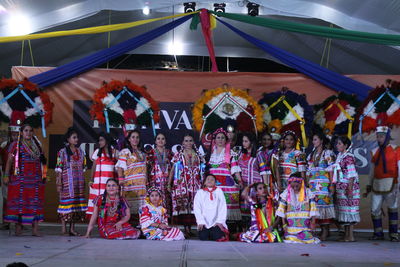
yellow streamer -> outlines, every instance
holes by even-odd
[[[304,126],[305,122],[303,118],[301,118],[298,114],[290,105],[286,100],[283,100],[284,105],[289,109],[296,118],[296,119],[300,121],[300,126],[302,137],[303,142],[303,146],[306,147],[308,146],[305,130]]]
[[[133,22],[99,26],[71,30],[59,31],[43,33],[24,35],[16,36],[0,37],[0,43],[12,42],[37,39],[58,37],[65,36],[77,35],[94,34],[114,31],[126,29],[131,28],[142,25],[157,21],[174,18],[185,16],[193,14],[200,12],[201,11],[194,11],[196,12],[186,13],[180,14],[151,19],[137,21]]]
[[[215,29],[217,25],[217,21],[214,15],[210,14],[209,17],[210,15],[210,29],[213,30]]]
[[[281,96],[280,98],[271,105],[267,107],[266,112],[267,112],[278,104],[283,100],[284,100],[285,96]]]
[[[352,135],[352,128],[354,120],[355,119],[348,114],[348,113],[340,103],[337,103],[337,105],[341,111],[346,117],[349,121],[348,132],[348,137],[351,141]]]

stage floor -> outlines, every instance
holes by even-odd
[[[350,243],[342,243],[334,241],[338,236],[335,231],[332,235],[331,240],[317,245],[269,244],[250,244],[238,242],[227,242],[223,243],[211,242],[204,242],[194,239],[172,242],[137,240],[106,240],[99,238],[96,231],[93,238],[87,239],[80,237],[63,237],[58,234],[60,226],[41,225],[41,232],[46,234],[42,237],[30,237],[30,229],[26,229],[22,237],[10,236],[8,231],[0,231],[0,267],[12,262],[23,262],[31,266],[47,266],[56,267],[73,266],[77,267],[138,266],[176,266],[187,267],[204,266],[208,267],[219,266],[235,267],[240,266],[340,266],[400,266],[400,243],[394,243],[387,241],[372,242],[367,240],[371,233],[356,233],[358,242]],[[82,225],[78,229],[82,234],[85,229]]]

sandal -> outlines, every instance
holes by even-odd
[[[69,233],[70,236],[82,236],[79,232],[75,232],[71,231]]]
[[[392,236],[391,238],[390,236],[390,241],[393,242],[399,242],[400,241],[398,236]]]

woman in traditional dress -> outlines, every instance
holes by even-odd
[[[288,185],[288,179],[292,173],[300,172],[303,179],[306,179],[306,159],[304,153],[296,149],[296,145],[297,139],[296,135],[293,131],[289,130],[283,134],[283,148],[279,149],[279,150],[276,156],[278,161],[276,174],[277,184],[281,193]]]
[[[267,174],[265,166],[264,161],[261,157],[257,157],[257,148],[256,139],[254,135],[249,133],[244,133],[242,136],[242,149],[239,155],[238,159],[238,163],[241,172],[240,175],[243,187],[246,187],[252,184],[257,183],[262,183],[267,184]],[[247,229],[250,225],[250,204],[241,196],[240,207],[243,221]]]
[[[158,188],[161,192],[163,196],[163,205],[167,210],[167,214],[170,215],[172,207],[171,206],[171,199],[169,191],[167,190],[169,178],[171,167],[172,154],[170,150],[166,148],[166,136],[162,133],[157,133],[155,140],[155,148],[150,150],[147,154],[147,159],[149,178],[149,187],[153,187]]]
[[[57,191],[59,194],[59,202],[58,211],[62,224],[62,235],[69,235],[78,236],[81,234],[75,231],[75,223],[84,219],[84,216],[87,209],[87,201],[85,198],[85,179],[83,175],[86,169],[86,156],[84,151],[78,147],[78,140],[79,142],[77,131],[72,127],[67,130],[65,137],[66,146],[58,152],[56,169],[57,179],[56,178]],[[69,222],[69,229],[68,233],[66,226]]]
[[[346,136],[340,136],[337,140],[336,147],[339,153],[337,156],[336,161],[333,167],[334,173],[333,181],[337,181],[335,195],[336,199],[335,203],[336,211],[336,219],[340,224],[344,226],[345,234],[344,238],[338,241],[350,242],[354,242],[355,240],[353,233],[353,228],[356,223],[360,222],[359,208],[360,200],[360,194],[359,179],[355,164],[355,156],[350,152],[351,142]]]
[[[36,236],[40,236],[38,229],[38,223],[43,221],[44,187],[45,177],[42,177],[42,168],[41,164],[45,164],[46,160],[39,142],[33,134],[33,129],[30,125],[24,124],[20,130],[20,136],[18,140],[14,142],[9,146],[8,155],[4,176],[4,184],[8,185],[7,204],[5,214],[5,222],[15,223],[15,234],[18,236],[22,234],[22,225],[32,225],[32,235]]]
[[[318,211],[314,200],[314,196],[310,190],[305,186],[305,182],[300,173],[293,173],[288,180],[288,186],[281,195],[280,198],[279,206],[276,212],[277,216],[282,218],[285,233],[284,234],[284,243],[300,243],[302,244],[319,243],[319,239],[313,236],[312,232],[315,228],[315,220],[318,215]]]
[[[268,212],[269,208],[273,211],[273,207],[272,200],[268,200],[269,195],[265,184],[261,182],[258,182],[247,186],[242,192],[242,196],[249,204],[251,208],[251,224],[249,229],[245,232],[239,235],[239,241],[251,243],[251,242],[260,243],[270,243],[275,242],[279,239],[279,235],[276,229],[270,229],[270,227],[274,227],[274,212]],[[268,203],[270,206],[268,207]],[[268,222],[270,223],[268,226]]]
[[[229,231],[233,233],[237,232],[237,227],[241,220],[241,215],[239,203],[239,197],[240,199],[239,191],[242,186],[242,181],[240,175],[240,168],[237,161],[237,156],[230,148],[230,143],[227,142],[228,138],[227,132],[224,129],[220,128],[213,133],[213,141],[211,145],[211,154],[207,166],[210,173],[216,177],[218,187],[221,188],[225,196],[227,204],[227,216]]]
[[[193,211],[193,203],[196,192],[201,188],[202,178],[204,170],[204,159],[196,149],[194,143],[194,137],[190,134],[186,134],[183,139],[182,148],[174,156],[172,160],[173,167],[171,171],[168,186],[172,192],[173,220],[172,220],[175,224],[184,225],[185,229],[185,235],[188,236],[192,235],[190,227],[196,223]]]
[[[180,240],[184,240],[185,238],[183,234],[179,228],[173,227],[168,226],[168,216],[167,211],[162,205],[162,193],[159,189],[155,187],[151,187],[148,191],[148,197],[146,198],[145,205],[142,206],[139,212],[140,218],[141,229],[146,239],[151,240],[175,241]]]
[[[146,195],[146,185],[147,181],[146,168],[146,155],[141,150],[140,134],[138,130],[132,130],[134,131],[129,131],[125,139],[125,148],[120,151],[118,160],[116,167],[118,172],[119,182],[122,188],[122,194],[128,202],[130,207],[131,217],[136,225],[139,221],[139,217],[138,215],[139,209],[144,203]]]
[[[105,189],[106,183],[108,179],[113,178],[117,176],[115,169],[115,165],[118,157],[118,151],[113,148],[111,136],[108,134],[103,132],[99,134],[98,139],[99,148],[94,151],[91,158],[93,162],[92,169],[92,179],[89,185],[90,193],[89,191],[88,209],[86,213],[89,219],[93,211],[93,206],[94,208],[93,200],[98,196],[102,195]]]
[[[198,191],[194,200],[194,211],[196,218],[199,239],[204,241],[208,240],[215,241],[229,241],[229,232],[226,225],[227,213],[227,208],[224,194],[220,188],[216,186],[217,179],[214,175],[209,174],[206,177],[203,188]]]
[[[89,238],[97,219],[98,230],[99,229],[100,236],[106,239],[136,239],[140,236],[140,231],[132,227],[129,223],[131,213],[130,210],[129,205],[125,198],[120,196],[120,187],[114,178],[110,178],[106,183],[106,188],[102,195],[96,197],[93,202],[94,206],[93,213],[90,220],[85,237]]]
[[[316,204],[319,212],[319,217],[316,219],[321,228],[321,232],[320,239],[324,242],[329,234],[329,225],[335,217],[335,212],[333,200],[334,189],[332,165],[334,164],[335,158],[334,152],[326,148],[328,141],[323,133],[315,133],[313,136],[313,144],[314,148],[312,152],[308,155],[307,160],[308,166],[307,171],[307,175],[309,186],[315,197]]]

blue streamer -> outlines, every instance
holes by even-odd
[[[400,106],[400,100],[393,95],[390,91],[387,91],[387,93],[393,100],[395,102]]]
[[[166,24],[155,29],[132,38],[106,49],[100,51],[83,58],[61,66],[46,72],[41,73],[30,77],[29,80],[34,83],[42,87],[49,86],[80,74],[96,67],[102,64],[120,56],[145,44],[173,29],[193,17],[193,15],[188,15]]]
[[[175,164],[174,173],[174,178],[175,180],[179,180],[180,178],[181,170],[183,169],[183,165],[181,161],[177,161]]]
[[[19,91],[19,90],[18,86],[17,88],[15,88],[12,92],[2,99],[0,101],[0,105],[7,101]]]
[[[104,112],[106,124],[106,129],[107,133],[110,133],[110,127],[109,122],[108,113],[107,109],[104,109]]]
[[[362,124],[363,120],[372,110],[376,105],[385,95],[389,91],[386,91],[380,95],[377,100],[374,101],[372,106],[363,114],[360,116],[359,123],[359,133],[361,137],[363,142],[364,142],[364,140],[362,136]]]
[[[349,94],[354,94],[358,96],[358,98],[363,99],[367,97],[368,91],[372,89],[371,87],[332,71],[288,52],[263,41],[262,41],[243,32],[231,25],[217,18],[217,20],[226,26],[246,40],[278,59],[282,62],[306,75],[332,89],[336,91],[342,91]]]

